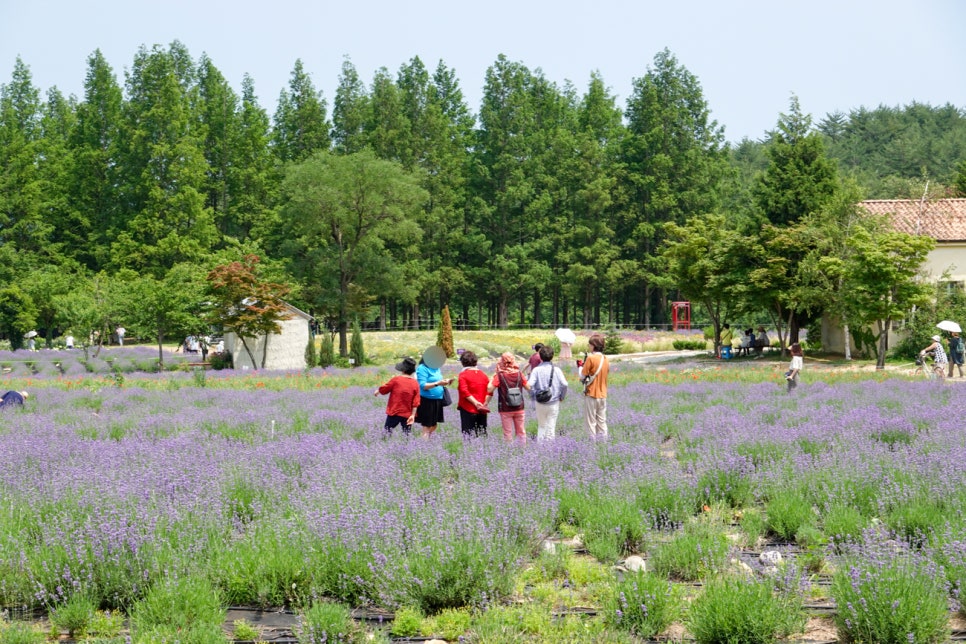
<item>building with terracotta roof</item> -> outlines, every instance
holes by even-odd
[[[961,288],[966,282],[966,198],[952,199],[924,200],[868,200],[859,203],[869,213],[889,216],[896,230],[911,234],[929,236],[937,242],[935,249],[928,256],[924,268],[928,275],[936,280],[944,279],[948,282],[956,284]],[[949,274],[943,279],[943,273]]]
[[[860,202],[860,206],[870,213],[889,217],[896,230],[911,234],[928,236],[936,240],[936,246],[929,254],[923,266],[924,273],[932,280],[947,282],[951,288],[963,289],[966,284],[966,198],[930,200],[868,200]],[[841,327],[826,318],[823,322],[822,342],[825,349],[831,352],[844,353],[844,345]],[[889,347],[894,346],[897,337],[894,328],[890,332]]]

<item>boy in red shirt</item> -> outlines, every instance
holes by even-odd
[[[392,429],[401,424],[403,433],[407,436],[411,434],[415,418],[416,410],[420,403],[419,385],[414,375],[416,368],[416,362],[412,357],[407,357],[395,365],[396,370],[403,374],[395,376],[376,390],[374,396],[389,394],[386,410],[385,430],[388,435],[392,435]]]

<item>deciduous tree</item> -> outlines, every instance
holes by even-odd
[[[400,270],[401,262],[383,251],[390,240],[397,242],[415,239],[419,232],[411,214],[420,207],[427,196],[415,177],[405,171],[396,163],[376,158],[370,150],[354,154],[340,155],[321,153],[289,169],[284,184],[284,193],[287,198],[283,213],[283,221],[292,238],[289,249],[293,271],[315,288],[310,291],[314,296],[317,308],[336,319],[340,336],[340,356],[347,356],[347,330],[350,319],[366,305],[371,294],[386,278]]]
[[[207,279],[213,304],[208,315],[211,323],[233,332],[241,340],[254,368],[259,363],[264,369],[268,348],[268,336],[279,333],[281,329],[279,322],[289,316],[284,300],[290,290],[287,285],[262,280],[258,273],[259,257],[249,254],[241,260],[218,266],[208,273]],[[261,363],[255,360],[249,341],[253,341],[262,335],[266,336]]]

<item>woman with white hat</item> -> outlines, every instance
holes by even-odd
[[[935,335],[930,338],[934,341],[920,352],[920,356],[924,356],[928,353],[932,352],[936,371],[944,375],[948,364],[948,359],[944,349],[939,335]]]

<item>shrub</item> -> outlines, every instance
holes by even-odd
[[[97,607],[93,599],[85,593],[80,592],[73,595],[65,602],[53,608],[50,612],[50,620],[54,627],[62,631],[66,631],[70,637],[85,633],[92,619]]]
[[[621,498],[594,490],[563,490],[558,493],[560,499],[559,512],[562,520],[580,526],[584,535],[584,543],[588,551],[600,561],[615,562],[627,554],[637,551],[642,547],[647,527],[633,498]]]
[[[605,332],[605,336],[604,353],[608,355],[621,354],[623,349],[623,341],[619,332],[615,325],[611,324],[606,327]]]
[[[927,542],[931,535],[942,529],[947,520],[948,511],[941,502],[929,499],[913,499],[895,506],[885,517],[886,524],[913,545],[921,546]]]
[[[118,611],[96,611],[93,615],[87,627],[87,632],[89,636],[98,636],[104,638],[113,638],[119,635],[124,626],[124,615]]]
[[[131,612],[131,627],[139,642],[143,636],[148,641],[162,641],[166,633],[195,632],[199,638],[220,631],[225,614],[219,593],[207,579],[193,576],[159,582],[151,587],[143,598],[135,603]]]
[[[851,564],[838,569],[832,580],[831,594],[837,605],[835,621],[840,633],[846,641],[888,644],[925,644],[943,642],[948,635],[948,619],[947,582],[934,564],[917,554],[903,549],[888,551],[884,547],[872,552],[866,547]]]
[[[825,535],[837,548],[842,544],[859,539],[868,522],[859,510],[849,505],[843,504],[833,504],[827,508],[822,519],[823,529]]]
[[[318,644],[347,643],[352,641],[354,626],[349,609],[341,604],[321,602],[314,604],[304,611],[301,617],[302,621],[297,637],[300,644]]]
[[[440,317],[436,346],[442,348],[448,358],[452,358],[456,356],[453,343],[453,335],[451,317],[448,305],[443,307]]]
[[[233,368],[233,361],[230,353],[227,352],[213,353],[209,355],[209,362],[211,365],[212,369],[217,370],[229,369]]]
[[[447,640],[456,640],[469,630],[472,620],[470,613],[464,609],[445,609],[434,617],[424,620],[421,633],[426,636],[434,635]]]
[[[744,644],[761,644],[775,642],[780,638],[802,630],[806,621],[799,596],[791,593],[774,593],[770,584],[742,577],[725,577],[714,580],[706,586],[704,591],[690,606],[687,617],[687,626],[699,644],[718,644],[724,642],[740,642]]]
[[[643,638],[652,638],[665,630],[680,616],[683,605],[683,591],[666,580],[642,571],[637,573],[627,575],[620,581],[615,584],[614,593],[607,605],[606,619],[619,628],[630,631]]]
[[[676,339],[672,341],[672,345],[675,350],[703,350],[707,349],[707,342],[702,339]]]
[[[45,634],[30,624],[23,622],[14,622],[7,624],[0,620],[0,644],[44,644],[46,640]]]
[[[261,635],[259,628],[249,623],[245,619],[233,620],[233,639],[243,641],[255,641],[259,639]]]
[[[334,365],[336,359],[334,345],[334,339],[332,334],[326,331],[323,331],[319,350],[318,361],[318,366],[324,368]]]
[[[726,466],[720,466],[705,472],[700,476],[697,488],[703,492],[698,501],[702,505],[712,505],[718,502],[723,502],[732,508],[741,508],[751,504],[754,499],[752,484],[748,472],[739,464],[733,464]]]
[[[133,639],[134,644],[217,644],[222,643],[226,644],[230,641],[227,636],[221,629],[220,625],[208,624],[194,624],[189,626],[179,627],[171,625],[155,625],[148,629],[140,632]]]
[[[318,365],[318,355],[314,335],[311,335],[307,343],[304,357],[307,369],[310,369]]]
[[[423,618],[422,612],[417,608],[405,607],[396,611],[390,631],[391,635],[398,637],[412,637],[419,634]]]
[[[523,630],[519,609],[513,609],[500,606],[493,606],[474,615],[469,632],[462,640],[470,644],[515,644],[526,641],[527,637]]]
[[[657,546],[651,554],[651,562],[655,573],[682,581],[697,581],[703,579],[710,573],[721,568],[727,556],[728,542],[724,535],[707,526],[691,526],[681,533],[676,535],[668,541]]]
[[[785,488],[777,491],[768,501],[766,505],[767,528],[779,538],[788,541],[793,540],[801,528],[814,522],[815,516],[812,507],[799,490]]]
[[[355,368],[365,366],[366,358],[361,330],[358,318],[353,324],[349,350],[349,358],[353,361],[352,364]]]

